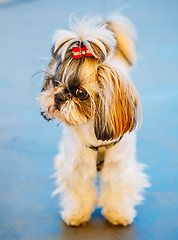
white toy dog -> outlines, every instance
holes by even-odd
[[[130,67],[135,63],[136,57],[134,38],[134,30],[132,24],[125,18],[121,16],[103,23],[100,18],[92,17],[73,21],[71,25],[71,31],[63,30],[59,30],[54,34],[52,52],[52,58],[46,70],[45,82],[42,90],[38,98],[40,104],[41,112],[45,119],[49,120],[54,118],[66,125],[64,130],[63,139],[60,145],[60,153],[55,157],[56,181],[58,186],[54,194],[61,193],[62,218],[69,225],[78,226],[88,221],[94,209],[96,204],[102,208],[102,213],[109,222],[115,225],[120,224],[124,226],[131,224],[136,215],[135,206],[139,204],[143,199],[142,194],[144,187],[149,187],[149,183],[146,175],[142,172],[144,167],[136,161],[136,139],[135,130],[138,120],[138,112],[140,108],[140,103],[138,94],[129,76]],[[97,193],[97,187],[93,184],[98,170],[101,184],[100,193]]]

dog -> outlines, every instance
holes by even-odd
[[[111,224],[127,226],[132,223],[136,214],[135,206],[143,200],[143,189],[150,186],[147,175],[143,172],[144,166],[136,161],[136,131],[138,124],[141,120],[141,106],[138,93],[129,75],[130,70],[136,61],[135,31],[131,22],[123,16],[118,16],[104,21],[99,17],[85,17],[81,19],[71,19],[70,24],[70,30],[57,30],[54,35],[51,51],[52,56],[45,73],[45,81],[42,90],[37,99],[40,105],[41,113],[46,120],[56,119],[60,123],[64,124],[63,138],[59,146],[59,153],[55,158],[55,173],[57,188],[53,194],[60,194],[60,203],[62,208],[61,215],[66,224],[72,226],[78,226],[88,222],[96,205],[102,209],[102,214]],[[100,181],[100,187],[95,186],[95,178],[98,174]]]

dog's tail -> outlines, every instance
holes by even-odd
[[[126,18],[122,16],[118,16],[116,17],[110,18],[107,23],[109,29],[114,32],[117,43],[117,45],[115,55],[116,58],[125,62],[130,66],[132,66],[136,61],[136,43],[135,45],[136,39],[136,34],[135,29],[132,23]]]

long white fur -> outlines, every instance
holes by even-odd
[[[126,134],[120,142],[106,152],[105,163],[100,175],[101,185],[101,192],[98,201],[96,188],[94,185],[94,179],[96,175],[96,152],[87,147],[91,145],[97,146],[101,144],[107,144],[97,140],[92,129],[92,121],[86,125],[81,127],[69,127],[65,128],[62,141],[59,147],[59,153],[55,158],[56,180],[57,188],[53,195],[60,193],[61,195],[61,205],[63,209],[61,213],[65,222],[70,225],[79,225],[88,221],[96,205],[103,208],[102,213],[111,223],[116,225],[120,224],[125,226],[133,222],[133,220],[136,215],[135,206],[139,204],[143,199],[142,195],[144,187],[149,187],[149,183],[146,176],[143,172],[144,166],[136,161],[136,136],[135,132]]]
[[[96,206],[102,207],[102,214],[114,225],[120,224],[124,226],[132,223],[136,215],[135,206],[139,204],[143,199],[142,195],[144,188],[149,187],[150,185],[145,174],[143,172],[144,166],[136,161],[136,133],[135,132],[125,134],[120,142],[106,151],[105,162],[102,170],[100,174],[101,187],[101,191],[99,195],[99,199],[97,199],[97,188],[94,184],[94,180],[96,176],[96,162],[97,152],[87,146],[98,146],[102,144],[107,144],[111,141],[105,141],[97,140],[93,128],[93,119],[86,124],[81,126],[69,127],[65,126],[62,140],[59,146],[59,153],[55,158],[55,173],[57,188],[53,194],[60,194],[60,204],[62,208],[61,214],[65,222],[69,225],[77,226],[84,223],[90,219],[91,214],[94,210]],[[72,31],[59,30],[55,34],[53,40],[56,51],[63,42],[67,41],[60,50],[63,59],[70,45],[78,39],[84,41],[87,47],[90,48],[88,41],[90,40],[96,43],[102,50],[106,57],[106,63],[109,62],[110,66],[116,68],[118,72],[126,78],[129,78],[129,68],[127,64],[120,59],[111,59],[116,42],[111,31],[105,28],[105,25],[98,26],[98,20],[94,19],[89,20],[84,19],[83,21],[76,21],[71,27]],[[126,33],[134,31],[130,24],[126,24],[127,21],[121,21],[122,31],[124,25]],[[107,56],[103,43],[109,47],[111,55]],[[42,92],[39,98],[43,109],[44,95]],[[135,49],[133,49],[133,56],[135,56]],[[49,101],[53,101],[49,96]],[[107,97],[112,99],[112,96]]]
[[[75,18],[72,23],[72,20],[70,25],[71,31],[64,30],[60,30],[56,31],[53,38],[53,43],[55,47],[54,50],[55,52],[61,44],[65,43],[60,50],[61,56],[63,60],[67,50],[68,50],[72,43],[74,43],[77,41],[82,41],[85,45],[92,53],[95,57],[98,57],[92,49],[90,45],[89,41],[93,42],[100,47],[100,48],[105,56],[107,56],[106,48],[105,48],[104,44],[108,46],[109,50],[110,48],[109,54],[113,54],[114,48],[115,44],[116,46],[116,41],[113,34],[110,30],[106,28],[106,25],[101,25],[101,19],[99,18],[92,17],[90,18],[77,19]]]

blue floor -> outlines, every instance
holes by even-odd
[[[84,240],[166,240],[178,240],[178,93],[178,1],[160,0],[155,1],[131,0],[107,0],[73,1],[45,0],[11,1],[5,4],[0,0],[0,7],[0,239],[5,240],[17,239],[28,240]],[[94,213],[90,222],[83,227],[75,228],[68,227],[62,222],[58,212],[58,199],[49,197],[55,188],[54,180],[50,177],[53,173],[53,158],[57,151],[57,145],[61,137],[61,128],[54,122],[47,123],[40,115],[35,98],[40,90],[42,75],[38,74],[32,77],[36,73],[41,71],[47,64],[46,58],[50,56],[51,39],[55,29],[67,27],[67,20],[71,12],[81,15],[91,12],[105,16],[114,11],[118,11],[126,6],[123,12],[135,23],[138,33],[138,46],[139,58],[138,63],[133,71],[132,76],[139,92],[143,108],[143,125],[138,134],[138,141],[137,145],[139,161],[147,165],[146,171],[149,175],[152,187],[146,191],[144,204],[137,208],[138,214],[133,225],[126,228],[122,227],[112,226],[103,219],[99,210]]]

